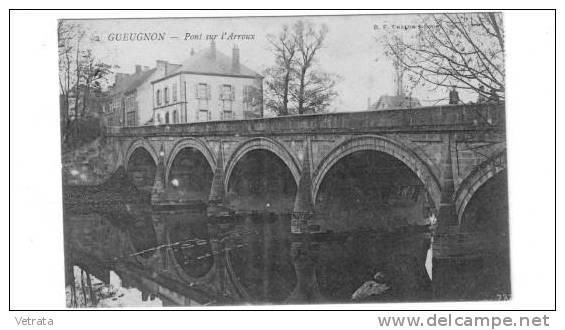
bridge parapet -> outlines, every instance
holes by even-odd
[[[218,121],[152,126],[126,127],[109,127],[106,132],[108,136],[142,136],[146,137],[157,136],[215,136],[230,135],[248,136],[290,134],[336,134],[365,133],[451,131],[504,130],[505,124],[505,117],[504,104],[473,104],[471,105],[451,105],[406,109],[375,111],[347,112],[301,115],[241,120]]]

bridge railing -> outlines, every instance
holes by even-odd
[[[235,134],[248,135],[314,133],[341,133],[403,131],[413,132],[417,131],[480,130],[488,129],[505,130],[505,104],[472,104],[470,105],[450,105],[404,109],[375,111],[343,112],[273,117],[255,119],[216,121],[131,127],[107,127],[107,135],[112,136],[193,135],[197,136],[214,135],[231,135]]]

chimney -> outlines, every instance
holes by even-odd
[[[156,63],[156,76],[159,78],[165,77],[168,73],[168,62],[163,60],[157,60]]]
[[[371,110],[371,98],[369,97],[367,101],[368,102],[367,105],[367,110]]]
[[[232,72],[239,73],[240,69],[240,55],[239,48],[235,45],[232,51]]]
[[[212,40],[210,44],[210,49],[209,54],[211,59],[216,59],[216,45],[214,40]]]
[[[135,73],[137,74],[142,72],[142,66],[138,64],[136,65],[135,66]]]
[[[195,53],[194,48],[191,48],[190,52],[190,56],[193,56]]]

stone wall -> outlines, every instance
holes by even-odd
[[[116,171],[119,165],[119,151],[101,137],[92,142],[77,149],[67,152],[62,155],[62,176],[64,185],[97,185],[103,183],[110,175]]]

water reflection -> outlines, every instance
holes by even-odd
[[[162,305],[217,305],[251,303],[256,304],[272,303],[279,304],[431,300],[430,280],[425,270],[426,254],[430,245],[430,236],[427,227],[413,227],[387,232],[364,230],[314,236],[307,239],[290,234],[290,216],[286,214],[250,214],[218,219],[207,218],[205,209],[156,211],[140,203],[122,205],[123,210],[114,214],[105,211],[80,214],[69,212],[65,214],[67,268],[80,267],[96,286],[110,287],[110,274],[119,274],[123,287],[127,287],[130,293],[115,294],[108,300],[108,290],[93,290],[92,297],[88,288],[84,305],[68,302],[70,307],[146,306],[146,301],[152,297]],[[82,296],[82,289],[71,290],[72,283],[77,283],[77,275],[68,270],[68,295]]]

